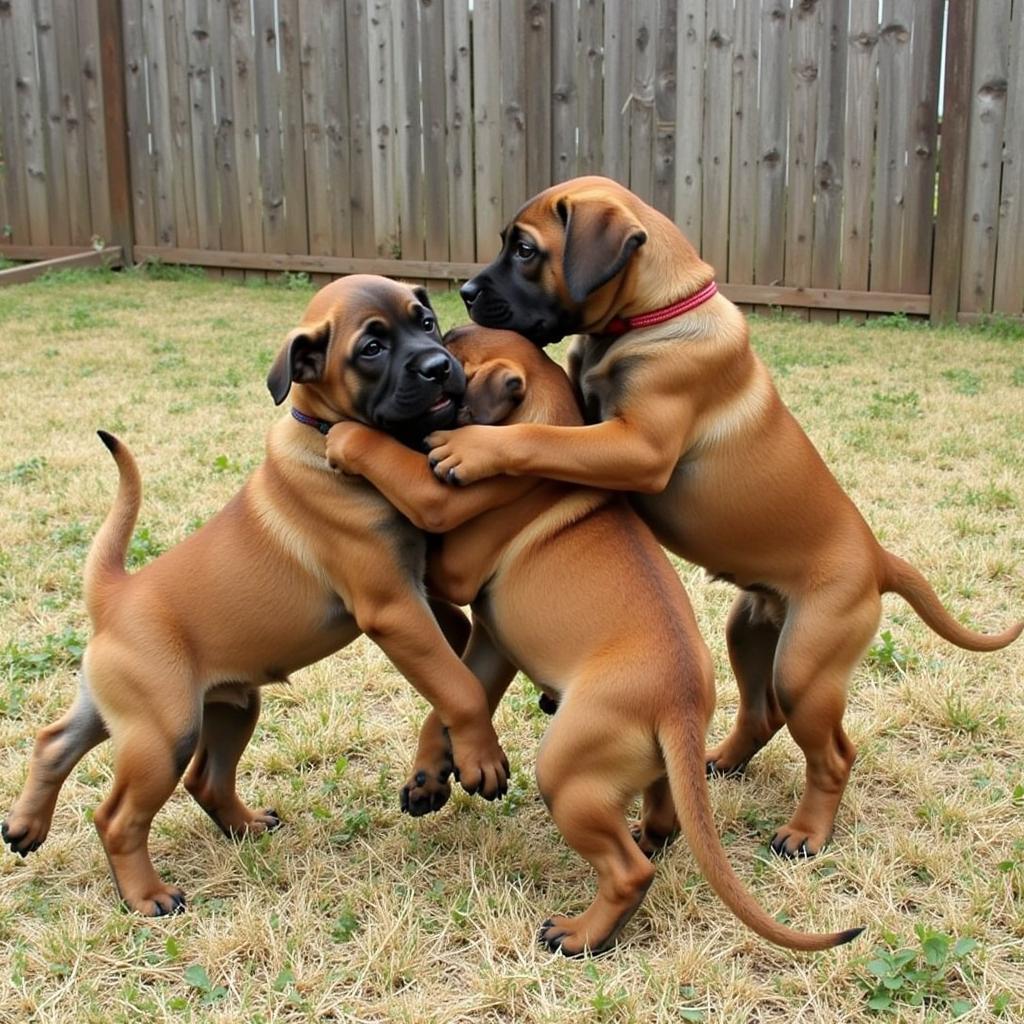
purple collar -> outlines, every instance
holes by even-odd
[[[327,421],[316,418],[302,412],[294,407],[291,407],[291,414],[295,420],[303,424],[316,428],[321,434],[326,435],[334,424]]]

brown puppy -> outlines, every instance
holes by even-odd
[[[475,624],[466,659],[492,668],[507,659],[557,699],[558,709],[540,748],[536,770],[539,789],[566,841],[592,864],[598,875],[598,897],[578,917],[553,916],[541,926],[541,942],[568,955],[606,950],[635,911],[652,880],[655,870],[643,852],[664,844],[677,829],[676,810],[695,857],[713,888],[738,917],[767,939],[799,950],[823,949],[852,939],[860,929],[825,935],[805,935],[775,921],[755,903],[729,865],[711,816],[704,767],[704,734],[715,701],[711,662],[680,580],[655,539],[622,498],[605,492],[544,480],[495,480],[455,492],[434,478],[423,457],[382,434],[355,424],[340,424],[328,434],[328,460],[346,472],[364,474],[419,527],[446,532],[427,569],[432,588],[454,603],[472,602]],[[555,424],[578,429],[582,421],[566,374],[526,339],[511,333],[468,328],[448,336],[450,350],[462,361],[468,378],[466,405],[476,423]],[[435,714],[424,725],[410,801],[434,810],[446,795],[444,732]],[[643,819],[634,838],[626,824],[625,811],[637,793],[644,793]],[[491,682],[490,701],[495,707],[513,672],[482,671]]]
[[[672,222],[611,180],[589,176],[553,186],[525,204],[505,231],[501,255],[462,290],[473,319],[486,326],[520,330],[541,346],[573,331],[582,333],[570,354],[570,372],[592,424],[581,429],[529,423],[498,431],[479,426],[433,435],[431,458],[441,479],[466,484],[495,474],[532,475],[633,492],[635,506],[665,547],[742,588],[726,623],[728,646],[742,701],[731,735],[708,753],[709,770],[739,772],[784,723],[806,755],[806,789],[793,817],[774,834],[773,849],[788,855],[817,853],[828,838],[855,754],[842,726],[848,678],[878,627],[881,593],[900,593],[935,633],[966,649],[991,652],[1019,637],[1023,623],[991,637],[970,631],[953,620],[917,569],[883,549],[778,395],[763,363],[750,348],[745,317],[713,287],[713,274]]]
[[[355,417],[413,437],[441,422],[451,422],[465,383],[461,369],[442,347],[425,291],[364,275],[333,282],[314,296],[299,327],[291,332],[267,379],[277,404],[291,391],[299,417],[288,416],[271,427],[265,460],[228,505],[200,530],[132,576],[124,571],[124,555],[140,506],[141,484],[136,462],[122,442],[100,433],[119,466],[118,495],[92,546],[85,568],[85,597],[95,632],[84,656],[78,698],[65,716],[39,733],[24,789],[2,827],[3,839],[23,857],[45,840],[61,785],[80,757],[110,734],[115,748],[114,790],[94,815],[121,898],[133,909],[149,916],[175,912],[185,903],[181,889],[160,881],[146,849],[151,822],[191,760],[185,787],[226,834],[258,833],[280,824],[275,812],[249,809],[235,793],[236,765],[259,717],[259,688],[332,653],[366,631],[437,710],[451,737],[455,766],[466,789],[494,798],[506,789],[507,763],[492,729],[484,690],[446,642],[422,592],[425,546],[423,535],[366,483],[334,474],[324,456],[322,432],[343,417]]]

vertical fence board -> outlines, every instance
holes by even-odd
[[[627,101],[627,114],[629,125],[629,182],[631,190],[651,204],[654,198],[654,126],[656,39],[658,8],[657,0],[638,0],[633,5],[633,16],[629,41],[632,54],[632,82]]]
[[[105,117],[97,4],[80,4],[72,0],[61,0],[74,7],[77,35],[77,68],[81,91],[81,129],[88,183],[90,235],[109,240],[112,225],[108,184],[108,156],[105,143]],[[124,68],[110,68],[107,72],[120,76],[123,86],[125,82]],[[135,199],[133,195],[127,197],[128,206],[134,211]]]
[[[256,95],[257,68],[254,36],[249,3],[244,0],[229,0],[231,69],[232,73],[231,86],[235,150],[234,169],[237,180],[243,249],[248,252],[264,252],[262,199],[260,183],[258,140],[259,134]],[[245,271],[245,278],[266,276],[257,272]]]
[[[346,69],[347,27],[343,0],[333,0],[322,22],[324,47],[321,60],[326,92],[324,99],[324,129],[326,137],[326,173],[330,206],[330,226],[333,254],[353,255],[353,217],[351,194],[354,187],[351,164],[350,141],[351,123],[349,101],[349,80]],[[310,32],[316,31],[315,24],[311,22]]]
[[[897,291],[899,287],[901,244],[904,216],[905,163],[908,135],[906,116],[910,77],[912,0],[883,0],[879,47],[877,148],[872,228],[871,287],[880,290]]]
[[[1009,36],[1011,57],[1007,88],[1007,103],[1003,149],[1003,161],[993,305],[993,311],[1000,313],[1018,315],[1024,311],[1024,2],[1016,2],[1013,11],[1013,19]]]
[[[287,232],[285,220],[284,167],[281,132],[281,111],[280,78],[278,67],[278,32],[273,3],[262,0],[254,5],[256,92],[258,124],[260,184],[264,246],[265,251],[282,253],[287,251]]]
[[[631,75],[632,48],[630,44],[633,4],[622,0],[606,0],[604,15],[604,52],[603,131],[603,173],[625,185],[629,185],[629,148],[630,144],[628,111],[632,80]]]
[[[333,248],[333,193],[336,186],[328,174],[328,137],[326,107],[328,96],[326,81],[326,50],[337,36],[341,6],[337,1],[326,5],[316,0],[301,0],[299,7],[299,46],[301,77],[303,145],[305,153],[305,167],[309,253],[317,255],[330,255]]]
[[[577,149],[577,126],[581,124],[578,115],[577,75],[579,71],[577,57],[580,45],[579,30],[579,12],[575,2],[561,3],[555,2],[552,6],[551,18],[552,58],[551,121],[551,161],[550,174],[552,182],[564,181],[578,174]]]
[[[92,225],[89,174],[85,130],[85,117],[82,86],[84,69],[80,60],[82,49],[80,44],[75,4],[70,0],[53,0],[60,93],[59,112],[64,132],[66,189],[68,194],[70,243],[78,245],[88,245],[95,230]],[[104,182],[97,182],[98,187],[104,191]]]
[[[444,9],[440,0],[420,0],[420,64],[423,69],[422,93],[423,157],[425,191],[425,244],[424,249],[427,259],[448,260],[450,250],[448,233],[450,220],[448,201],[447,179],[451,170],[447,164],[445,135],[446,127],[446,79],[432,70],[438,66],[444,67],[444,44],[445,38]]]
[[[900,291],[912,293],[928,293],[930,279],[936,162],[939,80],[944,4],[942,0],[919,1],[914,7],[912,34],[912,68],[907,113],[909,128],[901,265]]]
[[[66,171],[67,158],[62,111],[57,44],[54,28],[53,0],[36,0],[36,41],[39,69],[40,103],[46,172],[45,177],[48,208],[50,243],[66,245],[71,241],[70,213]]]
[[[970,115],[969,150],[963,256],[959,310],[973,312],[989,312],[992,307],[996,248],[999,213],[999,193],[1009,57],[1007,44],[1010,12],[1009,0],[987,0],[977,8],[973,79],[973,100]]]
[[[155,196],[152,161],[150,153],[150,133],[147,101],[145,45],[143,31],[141,0],[123,0],[123,15],[125,90],[129,140],[129,159],[133,198],[133,220],[136,242],[141,245],[156,245]],[[97,67],[99,67],[99,56],[97,52]]]
[[[394,47],[400,44],[395,32],[400,7],[387,0],[372,0],[367,4],[369,52],[369,88],[368,105],[370,113],[372,178],[367,184],[367,194],[372,196],[374,231],[374,251],[377,256],[390,257],[396,255],[400,247],[400,217],[397,176],[398,172],[397,141],[399,116],[396,104]]]
[[[731,116],[728,123],[732,138],[728,264],[728,281],[740,283],[753,283],[756,229],[758,122],[759,24],[757,4],[752,3],[737,5],[732,66],[732,91]]]
[[[501,196],[502,224],[510,217],[528,197],[527,174],[527,148],[525,112],[524,18],[519,3],[499,3],[500,11],[501,141],[500,155],[502,184]]]
[[[217,189],[217,164],[215,152],[215,131],[210,17],[208,0],[191,0],[186,7],[185,26],[187,53],[187,77],[190,112],[191,149],[195,187],[195,202],[197,243],[201,248],[216,249],[220,244],[220,219]],[[219,41],[226,46],[226,36]]]
[[[581,0],[579,11],[579,73],[580,87],[578,95],[579,127],[579,159],[577,171],[581,174],[599,174],[603,166],[604,45],[604,4],[599,0]]]
[[[844,188],[844,220],[841,247],[840,283],[844,289],[867,290],[869,279],[871,204],[873,167],[877,53],[879,25],[877,0],[861,0],[853,4],[851,12],[849,51],[847,69],[847,101],[844,140],[843,176]]]
[[[476,0],[472,20],[473,74],[474,165],[476,224],[476,252],[478,260],[489,260],[497,248],[502,222],[502,123],[500,79],[492,73],[494,65],[480,58],[484,54],[497,55],[500,51],[500,15],[498,0]]]
[[[806,286],[810,284],[813,235],[814,156],[815,152],[821,45],[823,38],[821,0],[808,0],[792,11],[790,82],[790,129],[788,183],[786,217],[785,284],[791,286]],[[807,320],[807,311],[800,311],[795,315]]]
[[[213,147],[216,172],[215,187],[219,220],[217,227],[220,237],[220,246],[227,251],[241,251],[243,247],[243,234],[239,175],[236,171],[236,137],[235,106],[233,91],[233,54],[231,36],[231,22],[228,0],[209,0],[208,18],[211,35],[211,52],[213,63],[211,70],[211,89],[216,118],[213,133]],[[238,279],[245,277],[242,271],[224,270],[224,277]]]
[[[7,241],[23,245],[31,243],[28,213],[25,163],[18,117],[17,80],[14,39],[13,14],[11,5],[0,5],[0,81],[6,86],[0,89],[0,137],[3,143],[4,172],[2,182],[6,200],[6,213],[4,222],[0,227],[0,243]]]
[[[143,29],[146,51],[151,143],[151,159],[153,171],[157,244],[175,246],[178,242],[177,226],[187,224],[184,207],[184,195],[180,182],[180,175],[175,174],[175,159],[172,132],[167,63],[168,59],[164,0],[143,0]]]
[[[930,316],[933,323],[955,320],[961,271],[968,156],[969,113],[971,106],[971,87],[975,29],[975,5],[964,3],[948,8],[947,25],[947,45],[944,62],[943,112],[940,138],[939,161],[940,169],[934,255],[932,269]]]
[[[692,4],[684,3],[678,14],[677,23],[676,96],[674,220],[688,239],[698,250],[702,248],[703,160],[701,145],[704,115],[704,74],[706,39],[705,3]]]
[[[822,50],[817,132],[815,146],[815,176],[814,233],[811,260],[811,283],[813,287],[836,288],[839,284],[843,189],[842,175],[843,155],[843,122],[845,107],[846,68],[848,55],[849,0],[824,0]],[[813,321],[836,322],[838,316],[834,310],[811,310],[808,317]]]
[[[654,104],[655,130],[654,147],[654,206],[671,219],[674,215],[676,87],[678,0],[660,0],[655,45],[655,83]]]
[[[188,65],[185,21],[180,0],[165,0],[165,26],[167,46],[166,62],[171,153],[177,244],[190,247],[197,245],[199,240],[196,193],[197,185],[193,163],[190,100],[188,84]]]
[[[45,245],[50,243],[50,221],[41,83],[37,70],[36,34],[32,2],[24,0],[13,5],[13,27],[14,61],[17,79],[16,92],[18,127],[25,170],[27,212],[31,244]]]
[[[788,161],[787,105],[789,24],[787,0],[763,0],[761,12],[760,59],[759,155],[757,174],[757,218],[754,281],[763,285],[780,284],[784,277],[785,229],[785,180]]]
[[[278,13],[277,28],[279,47],[281,105],[280,105],[286,249],[291,253],[308,253],[308,219],[305,174],[305,153],[303,145],[303,129],[298,0],[277,0]]]
[[[459,262],[472,262],[475,258],[475,241],[472,132],[473,122],[471,45],[469,10],[463,0],[444,0],[444,64],[446,71],[445,117],[446,121],[445,141],[446,153],[450,259]]]
[[[396,142],[398,203],[400,214],[400,246],[402,259],[422,260],[424,252],[424,205],[421,142],[422,130],[418,73],[419,49],[418,0],[400,0],[395,9],[396,23],[394,66],[397,137]]]
[[[523,27],[523,55],[527,72],[524,83],[524,109],[526,130],[526,193],[524,199],[552,184],[552,75],[551,0],[526,0]]]
[[[368,48],[369,30],[368,11],[364,0],[346,0],[346,37],[349,113],[351,137],[350,146],[350,197],[352,228],[352,255],[358,257],[370,257],[375,255],[374,205],[372,199],[372,191],[375,183],[372,151],[373,145],[370,104],[371,83]]]
[[[728,257],[729,192],[731,173],[731,146],[730,131],[731,119],[723,115],[732,109],[732,61],[734,48],[735,10],[730,0],[709,0],[707,8],[706,105],[703,128],[703,198],[701,254],[723,279],[727,279]]]

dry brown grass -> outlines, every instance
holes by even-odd
[[[669,851],[648,897],[614,954],[584,963],[554,958],[533,945],[534,929],[548,912],[585,906],[594,885],[587,866],[565,847],[536,794],[531,765],[544,724],[528,682],[516,683],[497,720],[516,772],[510,799],[496,807],[460,795],[437,817],[415,821],[399,814],[396,797],[424,705],[369,642],[362,641],[266,694],[262,723],[243,761],[243,794],[282,813],[287,827],[253,844],[227,843],[183,791],[160,812],[151,841],[157,868],[188,891],[189,912],[174,919],[145,921],[119,910],[90,816],[111,782],[108,748],[90,754],[67,782],[47,845],[26,861],[0,855],[0,1020],[49,1022],[139,1020],[282,1021],[866,1021],[874,1018],[862,984],[874,947],[921,946],[914,926],[979,944],[961,959],[938,970],[930,1004],[900,1009],[898,1020],[949,1020],[960,998],[970,1020],[1024,1020],[1024,644],[994,655],[969,655],[940,641],[894,598],[883,620],[893,642],[857,670],[846,724],[860,752],[830,850],[811,863],[788,863],[763,856],[773,826],[787,818],[801,783],[802,759],[786,735],[758,756],[745,780],[712,783],[716,817],[734,863],[764,906],[806,929],[867,924],[867,935],[834,953],[800,957],[765,945],[727,914],[696,872],[684,844]],[[270,356],[309,298],[305,288],[244,287],[192,278],[161,280],[135,275],[77,275],[0,292],[4,405],[0,529],[0,811],[10,805],[22,782],[34,731],[62,711],[74,691],[74,654],[87,632],[79,585],[84,552],[113,495],[115,470],[93,431],[99,426],[120,433],[139,457],[147,488],[135,551],[141,558],[170,545],[219,507],[261,457],[263,431],[277,415],[262,384]],[[962,620],[995,629],[1024,611],[1024,341],[1010,329],[928,332],[897,320],[861,327],[757,320],[753,330],[786,398],[885,543],[920,566]],[[721,635],[731,591],[679,566],[717,661],[720,699],[711,735],[723,734],[736,708]],[[903,975],[896,993],[908,995],[923,984]]]

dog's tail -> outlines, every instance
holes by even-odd
[[[855,928],[828,934],[803,933],[778,922],[757,904],[729,863],[713,819],[705,774],[704,753],[705,738],[700,725],[705,719],[698,712],[683,708],[673,710],[659,726],[658,739],[666,765],[672,795],[682,827],[696,860],[709,884],[732,912],[759,935],[778,945],[801,951],[823,950],[849,942],[862,932],[864,928]]]
[[[91,545],[84,569],[84,593],[88,609],[95,622],[104,592],[111,583],[116,583],[125,577],[125,555],[136,521],[141,501],[142,484],[137,464],[129,449],[116,437],[104,431],[98,431],[98,435],[113,456],[119,471],[118,490],[113,504]]]
[[[906,600],[922,620],[938,635],[963,649],[982,652],[1002,649],[1019,637],[1024,629],[1024,622],[1019,622],[1000,633],[988,635],[969,630],[954,619],[944,607],[932,588],[922,574],[907,562],[883,549],[883,579],[881,585],[882,592],[894,592]]]

